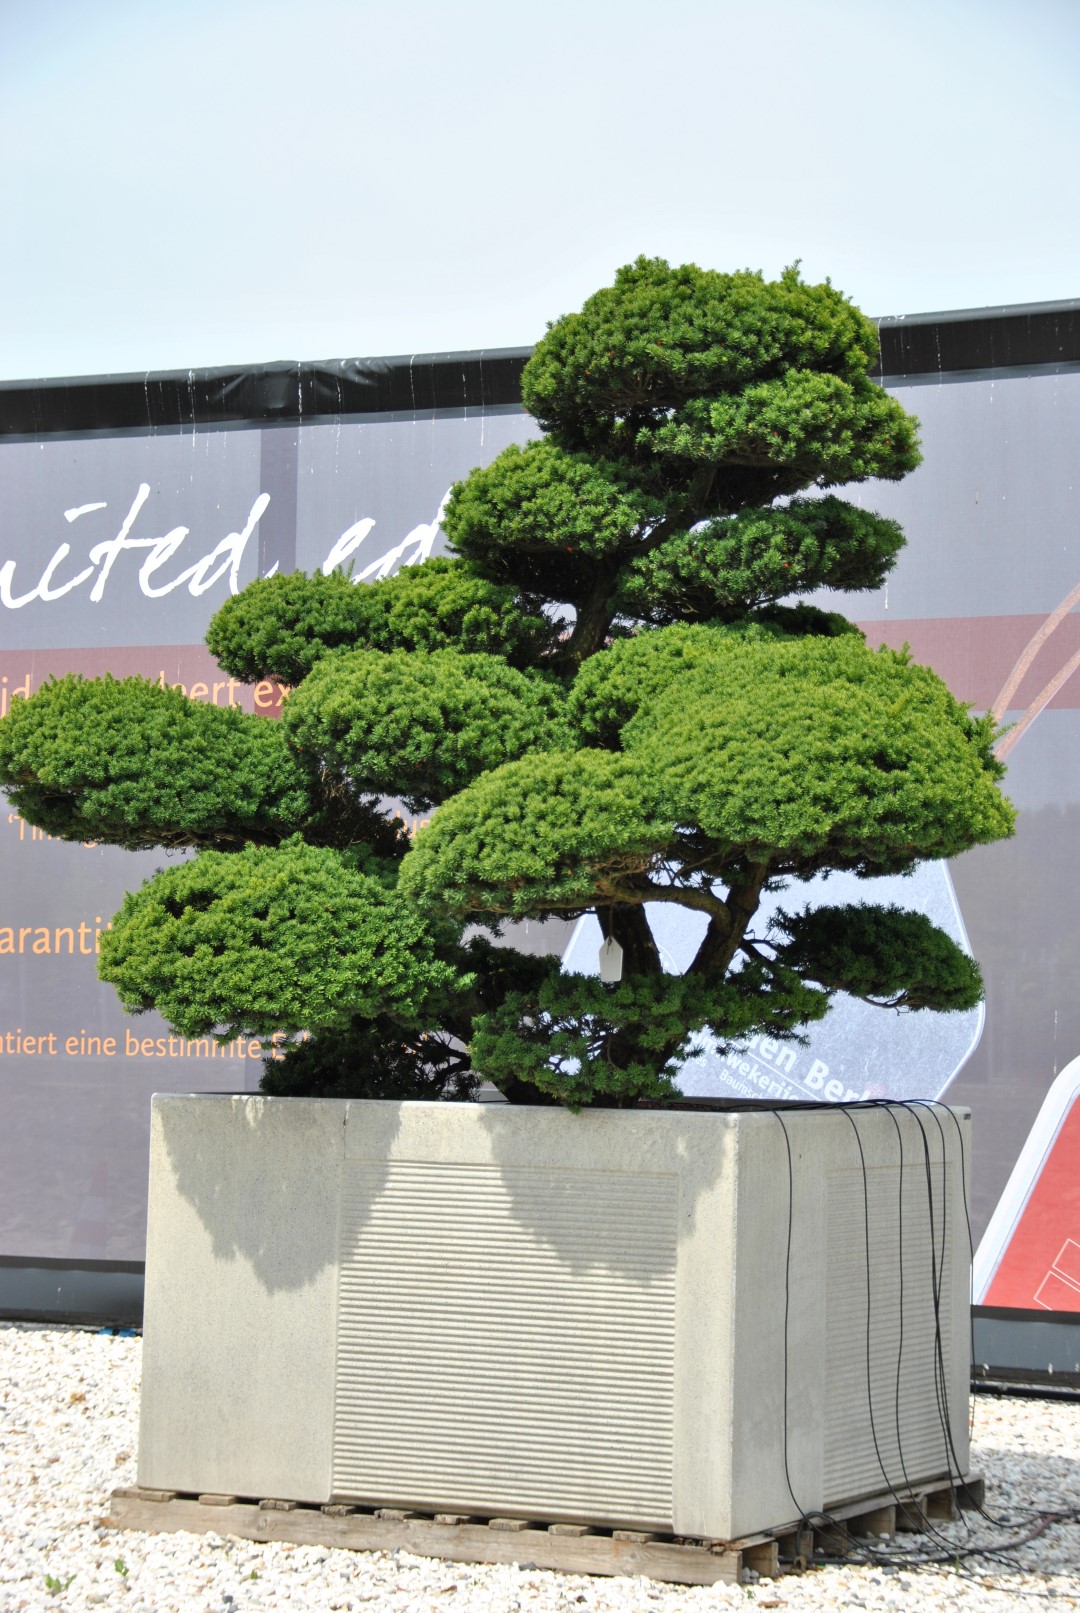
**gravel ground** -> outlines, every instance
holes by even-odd
[[[99,1527],[112,1488],[134,1483],[141,1340],[58,1327],[0,1324],[0,1613],[36,1613],[40,1609],[121,1609],[131,1613],[256,1613],[262,1609],[348,1610],[379,1603],[399,1613],[452,1607],[460,1613],[546,1613],[554,1609],[662,1613],[759,1607],[797,1612],[831,1608],[991,1610],[1034,1598],[1080,1608],[1080,1522],[1055,1523],[1025,1546],[1007,1545],[1037,1526],[1037,1510],[1080,1512],[1080,1402],[980,1395],[975,1400],[973,1466],[987,1477],[987,1510],[1010,1523],[1000,1528],[982,1519],[940,1527],[955,1548],[991,1542],[1003,1555],[966,1557],[945,1567],[917,1563],[830,1564],[805,1573],[733,1586],[682,1589],[638,1578],[596,1578],[505,1566],[448,1564],[401,1553],[356,1553],[204,1535],[117,1532]],[[903,1552],[925,1555],[943,1550],[943,1538],[904,1535]]]

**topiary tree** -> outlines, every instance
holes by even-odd
[[[457,484],[444,517],[454,554],[359,588],[342,575],[257,580],[216,613],[206,642],[234,678],[284,677],[296,685],[280,722],[200,706],[148,683],[62,679],[15,706],[0,727],[0,776],[20,813],[58,835],[196,852],[131,894],[103,943],[100,968],[132,1012],[157,1007],[182,1035],[307,1033],[263,1078],[269,1092],[467,1097],[483,1074],[518,1101],[623,1104],[673,1096],[672,1074],[695,1032],[792,1038],[842,991],[888,1006],[945,1011],[972,1007],[982,994],[978,966],[921,915],[875,904],[792,909],[765,925],[755,918],[764,893],[825,870],[891,875],[1011,833],[989,717],[973,718],[933,673],[892,650],[872,650],[845,618],[792,600],[821,588],[855,591],[879,587],[904,543],[900,527],[824,491],[839,484],[901,477],[919,462],[915,421],[870,379],[876,328],[829,285],[807,286],[792,268],[777,283],[640,259],[543,338],[523,374],[523,400],[544,433]],[[514,949],[513,920],[596,913],[620,978],[584,977]],[[646,914],[648,903],[674,903],[707,917],[704,939],[684,975],[665,974]],[[435,815],[411,845],[387,800]]]

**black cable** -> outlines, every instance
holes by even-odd
[[[952,1122],[957,1134],[961,1165],[962,1201],[964,1208],[969,1262],[974,1263],[974,1243],[968,1207],[967,1185],[968,1181],[968,1168],[964,1133],[954,1110],[939,1100],[909,1100],[905,1106],[913,1111],[917,1108],[925,1109],[932,1114],[938,1127],[944,1149],[944,1136],[938,1116],[939,1111],[943,1111]],[[1010,1518],[993,1516],[982,1501],[973,1508],[986,1521],[995,1527],[1014,1528],[1014,1521]],[[974,1362],[974,1326],[972,1317],[969,1324],[970,1330],[969,1356]],[[969,1437],[974,1428],[973,1411],[969,1411]],[[969,1407],[972,1398],[969,1393]]]
[[[939,1258],[935,1228],[932,1151],[921,1118],[915,1111],[922,1106],[917,1100],[905,1105],[916,1119],[923,1142],[930,1233],[931,1285],[934,1313],[934,1376],[939,1422],[944,1436],[946,1470],[955,1485],[963,1482],[962,1466],[955,1448],[948,1402],[948,1376],[945,1365],[941,1323],[941,1298],[948,1245],[948,1202],[947,1152],[943,1130],[934,1115],[942,1147],[941,1224],[943,1233]]]
[[[1080,1508],[1058,1512],[1043,1512],[1034,1526],[1019,1538],[994,1544],[975,1544],[964,1546],[939,1554],[925,1554],[904,1559],[921,1567],[937,1563],[949,1563],[971,1557],[985,1557],[1007,1561],[1006,1553],[1019,1549],[1041,1536],[1047,1529],[1063,1523],[1080,1523]],[[1018,1572],[1027,1572],[1021,1564],[1009,1563]]]
[[[973,1243],[967,1205],[967,1162],[963,1131],[953,1110],[932,1100],[869,1100],[852,1105],[788,1102],[767,1106],[782,1129],[787,1160],[788,1194],[785,1266],[783,1365],[783,1455],[786,1486],[800,1523],[811,1530],[827,1528],[848,1539],[846,1524],[823,1510],[810,1512],[798,1500],[791,1481],[788,1427],[790,1324],[790,1275],[793,1229],[794,1176],[790,1134],[780,1111],[843,1112],[855,1134],[862,1169],[864,1202],[864,1239],[867,1275],[867,1392],[871,1432],[879,1467],[894,1505],[907,1508],[891,1482],[880,1450],[873,1407],[869,1197],[869,1180],[860,1131],[849,1111],[860,1108],[887,1109],[897,1134],[899,1147],[899,1181],[898,1226],[900,1322],[894,1402],[898,1452],[906,1490],[912,1491],[903,1450],[900,1413],[903,1349],[904,1269],[903,1265],[904,1175],[904,1137],[893,1108],[903,1108],[914,1116],[922,1142],[930,1231],[931,1287],[934,1312],[934,1378],[938,1414],[946,1442],[946,1470],[955,1488],[963,1485],[964,1478],[953,1438],[941,1324],[941,1301],[948,1250],[948,1153],[944,1130],[936,1111],[944,1107],[956,1129],[960,1156],[961,1185],[970,1254]],[[1009,1563],[1005,1554],[1030,1542],[1055,1524],[1080,1520],[1080,1509],[1058,1512],[1033,1509],[1038,1523],[1026,1534],[1009,1542],[954,1544],[925,1517],[925,1533],[936,1539],[942,1549],[935,1553],[877,1548],[860,1543],[857,1552],[843,1553],[825,1560],[865,1562],[872,1565],[914,1567],[957,1563],[969,1557],[984,1557]],[[926,1109],[933,1119],[941,1145],[941,1249],[939,1258],[934,1209],[934,1176],[932,1151],[919,1109]],[[981,1505],[975,1510],[996,1528],[1014,1527],[1007,1520],[994,1517]]]
[[[911,1108],[924,1108],[930,1112],[938,1125],[944,1149],[944,1136],[937,1114],[937,1110],[944,1109],[953,1121],[958,1133],[963,1173],[963,1184],[966,1190],[966,1160],[963,1133],[955,1114],[951,1108],[934,1100],[912,1100]],[[974,1509],[991,1526],[1001,1528],[1011,1528],[1015,1525],[1011,1519],[994,1515],[985,1507],[985,1502],[980,1502]],[[972,1261],[974,1257],[973,1240],[971,1232],[970,1218],[967,1214],[967,1196],[965,1191],[963,1195],[967,1225],[969,1254]],[[974,1360],[973,1328],[972,1324],[971,1360]],[[954,1456],[956,1447],[952,1447]],[[969,1430],[971,1425],[969,1418]]]
[[[898,1498],[883,1461],[877,1435],[873,1403],[872,1344],[871,1309],[872,1293],[870,1245],[869,1184],[865,1157],[861,1137],[852,1115],[846,1106],[841,1106],[841,1111],[851,1126],[855,1136],[862,1170],[866,1283],[866,1325],[865,1348],[867,1384],[867,1404],[871,1434],[878,1465],[887,1489],[895,1504]]]
[[[975,1249],[969,1209],[969,1192],[968,1165],[964,1132],[956,1115],[954,1108],[937,1100],[916,1100],[921,1104],[934,1110],[943,1110],[952,1122],[957,1134],[960,1154],[962,1191],[961,1196],[965,1219],[968,1252],[970,1265],[974,1266]],[[973,1308],[969,1306],[969,1352],[971,1363],[975,1361],[975,1341]],[[974,1422],[969,1416],[969,1433]]]
[[[919,1128],[923,1151],[924,1176],[926,1181],[931,1268],[931,1290],[934,1313],[934,1362],[935,1394],[939,1423],[944,1437],[946,1471],[954,1487],[964,1484],[963,1466],[956,1451],[948,1399],[948,1375],[945,1362],[941,1321],[941,1302],[948,1248],[948,1152],[943,1129],[934,1109],[945,1106],[956,1128],[960,1153],[961,1189],[967,1218],[966,1194],[967,1178],[963,1131],[953,1111],[946,1106],[923,1100],[877,1100],[872,1105],[889,1113],[897,1133],[900,1148],[899,1275],[900,1288],[899,1325],[902,1338],[904,1275],[903,1252],[904,1181],[903,1136],[893,1108],[898,1107],[911,1114]],[[929,1110],[936,1126],[941,1146],[941,1248],[938,1254],[935,1224],[933,1175],[934,1163],[922,1119],[915,1111],[921,1107]],[[898,1357],[896,1388],[896,1412],[898,1453],[907,1489],[912,1488],[903,1451],[899,1412],[899,1399],[902,1374],[902,1343]],[[970,1221],[968,1217],[968,1243],[971,1250]]]
[[[938,1113],[939,1108],[946,1108],[956,1127],[960,1150],[961,1178],[961,1196],[964,1206],[968,1237],[969,1259],[973,1260],[973,1252],[970,1223],[970,1218],[967,1213],[967,1194],[966,1161],[963,1134],[955,1115],[950,1109],[933,1101],[915,1100],[913,1107],[927,1110],[935,1122],[942,1143],[943,1172],[946,1151],[945,1136]],[[951,1416],[945,1419],[949,1449],[958,1470],[960,1465],[952,1435]],[[943,1389],[945,1393],[945,1381],[944,1362],[941,1356],[940,1329],[937,1340]],[[977,1509],[984,1516],[989,1517],[981,1503]],[[969,1359],[973,1359],[973,1344],[969,1344]],[[970,1433],[970,1396],[969,1392],[969,1437]],[[943,1252],[945,1247],[945,1235],[943,1227]]]
[[[945,1364],[941,1322],[941,1300],[948,1243],[947,1232],[947,1149],[944,1132],[937,1111],[944,1108],[956,1130],[960,1154],[961,1186],[967,1228],[969,1256],[973,1254],[973,1242],[967,1207],[967,1164],[963,1130],[952,1108],[932,1100],[895,1100],[898,1106],[911,1113],[918,1124],[922,1141],[930,1229],[931,1279],[935,1321],[934,1340],[934,1372],[939,1421],[946,1444],[946,1469],[955,1489],[964,1484],[963,1466],[956,1450],[948,1401],[948,1376]],[[939,1257],[935,1230],[932,1153],[921,1117],[916,1111],[925,1109],[935,1123],[942,1149],[941,1166],[942,1239]],[[1014,1520],[992,1515],[982,1502],[972,1508],[994,1527],[1015,1528]],[[901,1444],[900,1457],[906,1485],[911,1488]],[[926,1531],[945,1539],[936,1529]],[[964,1523],[970,1534],[971,1526],[964,1518]],[[892,1108],[892,1104],[886,1103],[882,1107]]]
[[[786,1486],[793,1505],[801,1521],[807,1523],[807,1514],[795,1494],[791,1481],[788,1442],[788,1395],[790,1284],[790,1267],[793,1224],[793,1169],[790,1140],[787,1129],[778,1111],[772,1111],[782,1130],[787,1154],[788,1188],[787,1224],[785,1260],[784,1317],[783,1378],[783,1456]]]
[[[898,1342],[894,1399],[894,1416],[897,1450],[905,1487],[910,1492],[913,1488],[908,1472],[904,1455],[901,1425],[900,1404],[903,1366],[905,1281],[903,1236],[905,1204],[905,1168],[903,1134],[892,1103],[887,1103],[883,1105],[891,1121],[897,1136],[899,1160],[898,1173],[898,1204],[897,1225],[898,1247],[898,1293],[897,1306],[898,1328]]]
[[[783,1455],[786,1486],[797,1515],[798,1523],[811,1530],[820,1529],[822,1524],[842,1534],[846,1533],[843,1522],[824,1511],[808,1511],[795,1494],[791,1479],[789,1460],[788,1429],[790,1286],[790,1271],[793,1224],[794,1179],[790,1137],[778,1107],[771,1107],[768,1111],[777,1121],[784,1137],[787,1163],[788,1195],[785,1264],[783,1364]],[[815,1106],[813,1108],[832,1109],[832,1105]]]
[[[873,1402],[872,1359],[872,1286],[870,1240],[869,1181],[861,1136],[847,1105],[841,1108],[853,1130],[858,1148],[863,1180],[866,1283],[866,1358],[868,1415],[875,1453],[887,1492],[895,1506],[907,1509],[886,1469],[878,1441]],[[935,1319],[934,1385],[939,1421],[943,1414],[942,1379],[944,1364],[940,1343],[940,1301],[943,1265],[937,1262],[934,1230],[933,1183],[926,1133],[916,1115],[923,1142],[926,1165],[931,1238],[931,1285]],[[951,1483],[962,1482],[962,1474],[954,1475],[948,1460],[948,1447],[951,1443],[951,1430],[948,1426],[947,1401],[945,1401],[946,1469]],[[897,1440],[898,1452],[905,1483],[910,1488],[898,1415]],[[924,1514],[925,1532],[944,1544],[949,1544],[948,1539]],[[947,1194],[947,1182],[944,1167],[944,1137],[942,1132],[943,1159],[942,1198]],[[898,1357],[895,1397],[898,1406],[900,1391],[900,1362]],[[903,1175],[900,1170],[900,1221],[903,1221]],[[890,1104],[876,1104],[876,1108],[892,1108]]]
[[[783,1402],[784,1410],[783,1447],[785,1482],[800,1522],[811,1529],[821,1527],[819,1520],[843,1537],[849,1538],[845,1523],[824,1510],[809,1512],[799,1501],[791,1483],[788,1437],[790,1274],[794,1186],[790,1136],[781,1116],[779,1105],[768,1110],[777,1120],[784,1136],[788,1171],[788,1211],[785,1266],[784,1337],[783,1360]],[[877,1435],[873,1404],[869,1208],[869,1180],[860,1134],[847,1106],[831,1104],[800,1105],[794,1107],[835,1114],[838,1109],[845,1115],[855,1134],[862,1169],[867,1292],[866,1331],[866,1364],[869,1419],[876,1457],[887,1491],[895,1505],[906,1511],[909,1506],[896,1491],[884,1464]],[[906,1486],[911,1489],[903,1456],[899,1422],[899,1357],[896,1395],[897,1443]],[[928,1533],[937,1537],[944,1546],[952,1544],[925,1518]],[[862,1548],[870,1561],[875,1561],[872,1548]],[[903,1176],[901,1170],[900,1183],[902,1219]],[[872,1103],[863,1107],[881,1108],[882,1104]],[[899,1134],[899,1128],[893,1116],[893,1122]]]

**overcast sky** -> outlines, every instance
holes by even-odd
[[[19,378],[528,344],[639,252],[722,269],[753,267],[774,275],[797,257],[809,279],[830,278],[871,315],[1080,297],[1080,2],[1072,0],[536,0],[0,0],[0,130],[5,248],[0,258],[0,378]]]

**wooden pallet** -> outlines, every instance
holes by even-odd
[[[814,1557],[843,1555],[857,1538],[925,1528],[929,1519],[955,1519],[959,1508],[982,1505],[983,1480],[973,1476],[957,1487],[948,1481],[914,1488],[898,1496],[872,1496],[830,1510],[830,1523],[819,1526],[792,1524],[734,1541],[690,1540],[639,1531],[501,1517],[481,1518],[454,1513],[423,1515],[392,1507],[312,1506],[271,1498],[256,1501],[229,1495],[185,1495],[170,1491],[120,1487],[112,1493],[109,1514],[101,1520],[107,1527],[161,1532],[184,1531],[360,1550],[404,1550],[430,1558],[485,1563],[513,1563],[569,1573],[646,1577],[671,1583],[703,1585],[739,1581],[746,1569],[766,1578],[805,1567]]]

